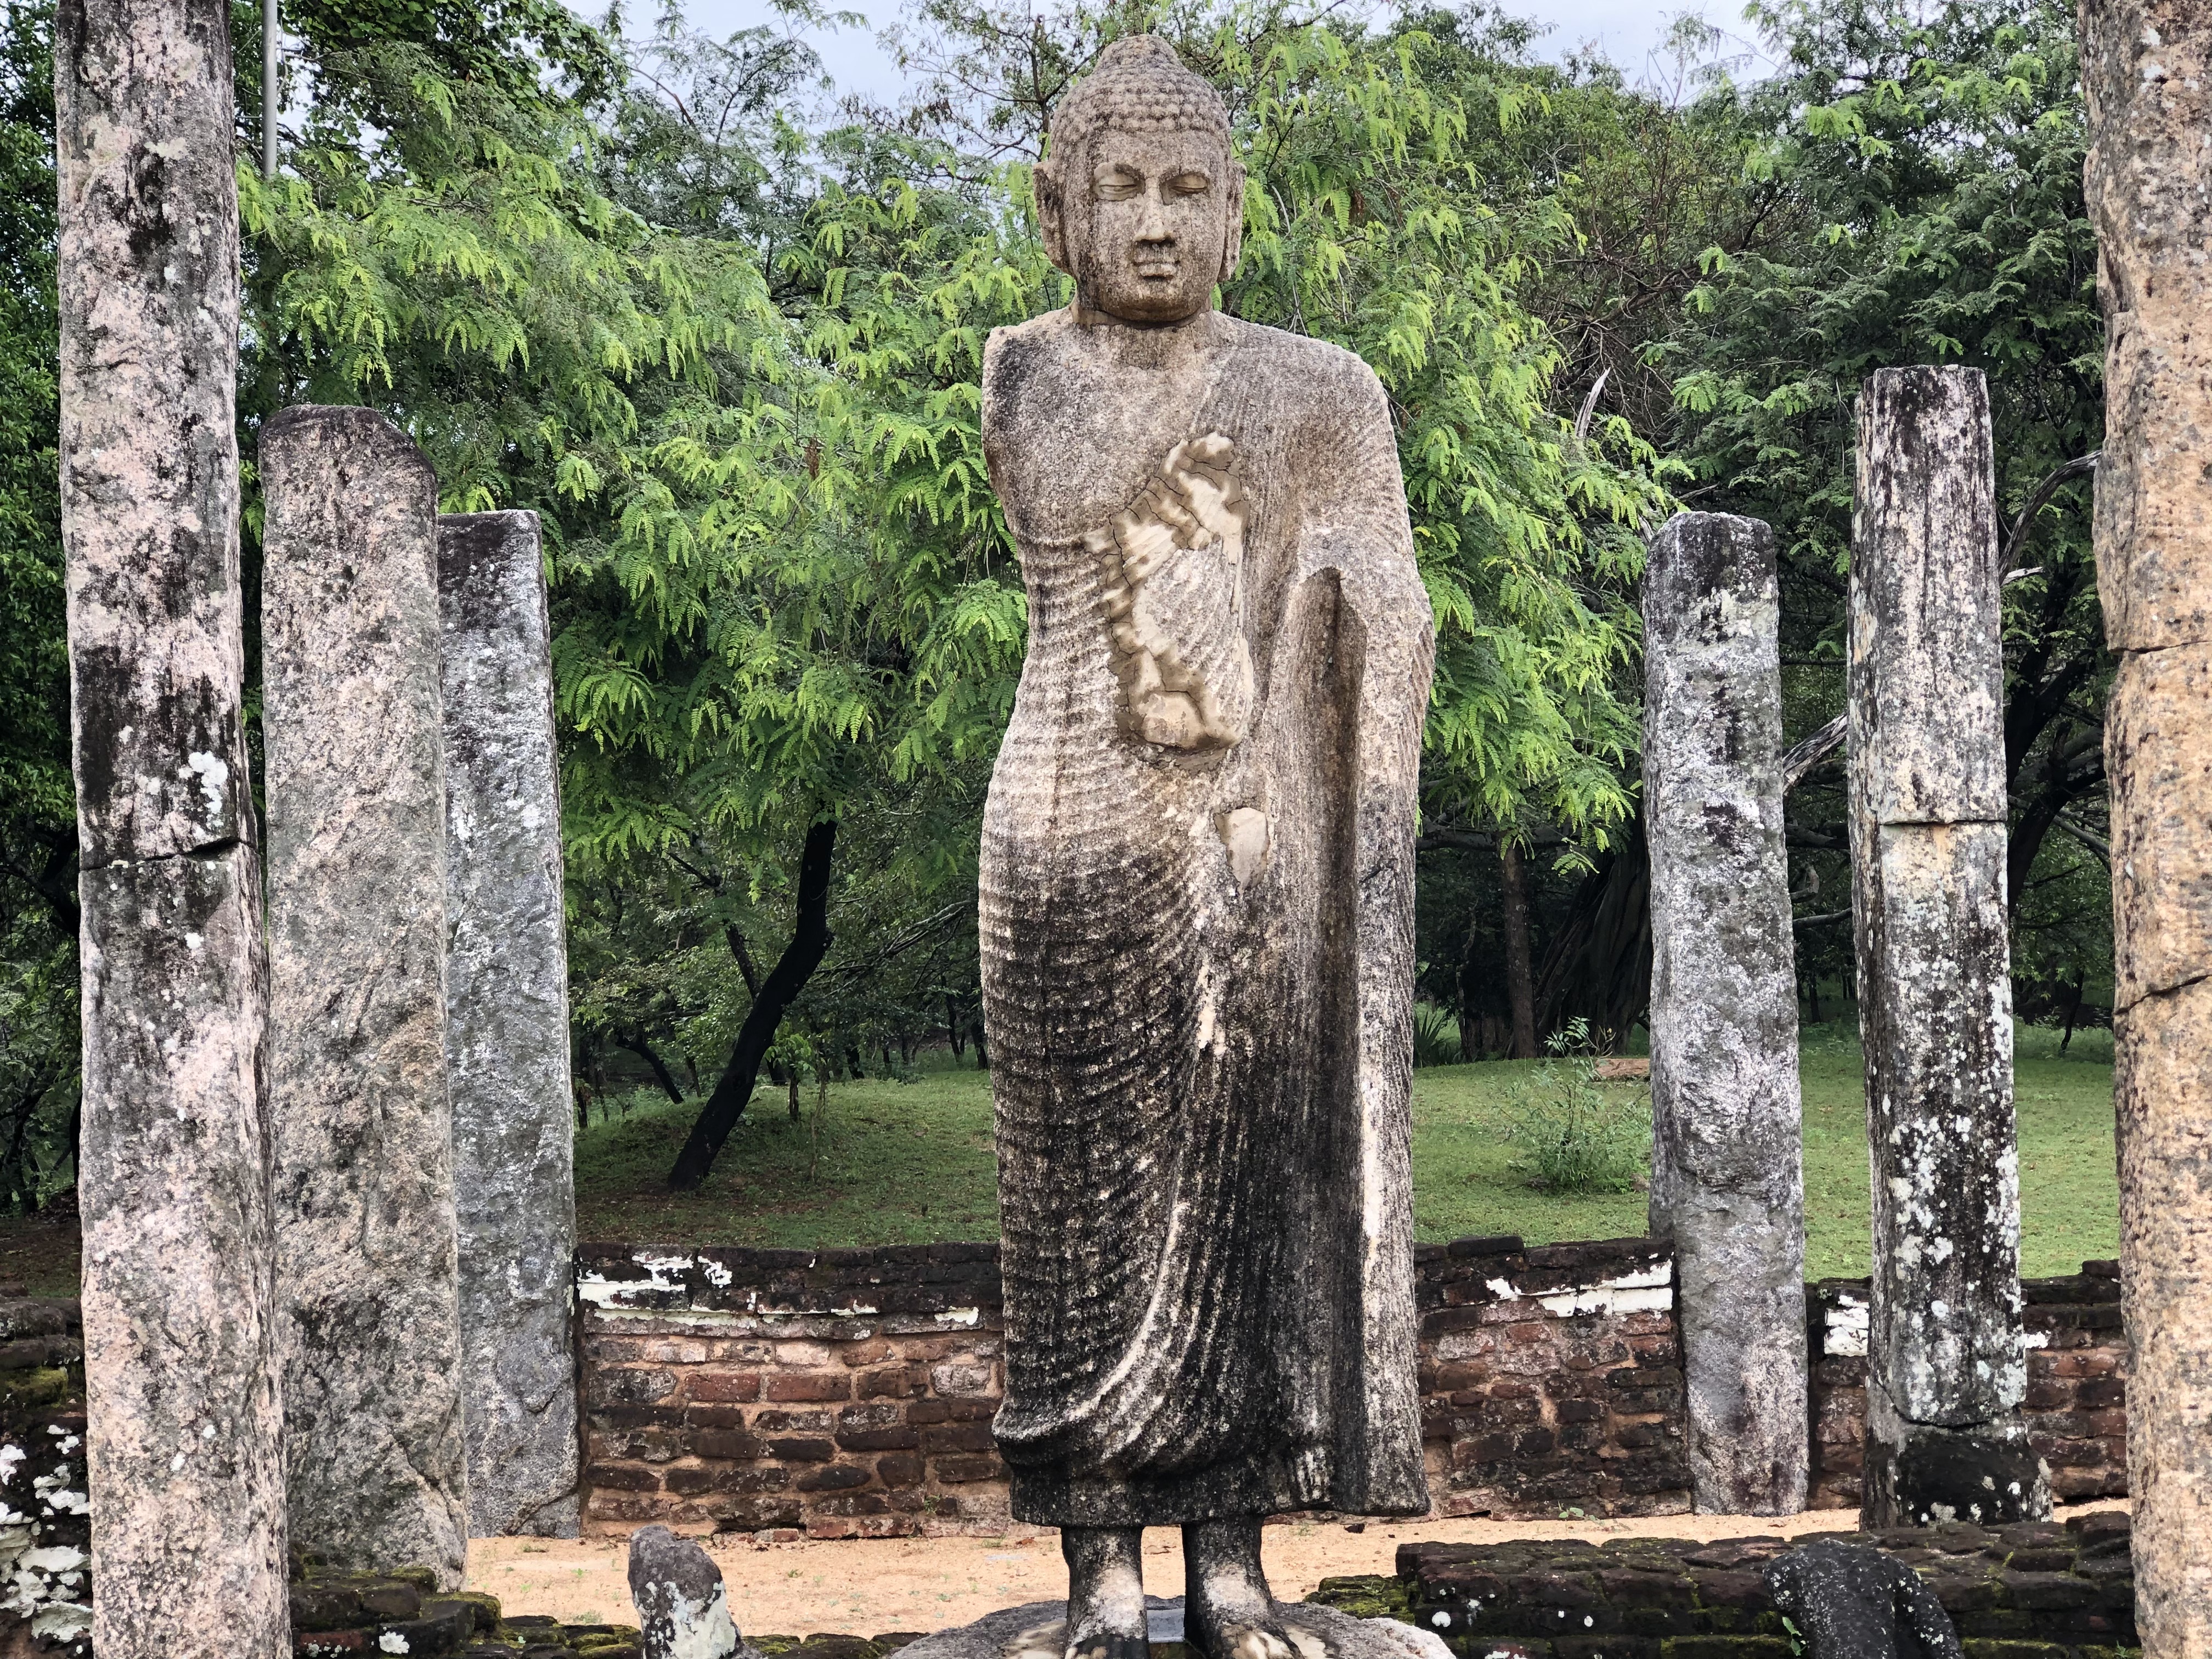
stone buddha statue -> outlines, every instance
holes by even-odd
[[[1302,1508],[1400,1516],[1427,1510],[1416,1386],[1408,1160],[1415,788],[1434,643],[1384,392],[1358,357],[1331,344],[1222,316],[1211,295],[1237,266],[1243,183],[1222,100],[1155,38],[1118,41],[1057,107],[1035,191],[1046,248],[1077,285],[1069,307],[994,334],[985,354],[983,428],[992,478],[1021,553],[1030,612],[1027,659],[984,813],[980,930],[998,1139],[1008,1346],[1006,1399],[994,1425],[1020,1520],[1060,1527],[1070,1572],[1068,1659],[1144,1659],[1141,1528],[1184,1528],[1188,1638],[1216,1659],[1293,1659],[1260,1564],[1262,1518]]]

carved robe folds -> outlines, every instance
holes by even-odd
[[[1030,607],[1029,655],[985,810],[981,936],[998,1132],[1009,1356],[1007,1399],[995,1425],[1020,1519],[1043,1525],[1147,1526],[1321,1506],[1363,1514],[1425,1511],[1415,1374],[1408,1151],[1414,800],[1433,646],[1384,399],[1372,373],[1346,351],[1207,313],[1167,329],[1089,326],[1065,311],[994,335],[985,364],[984,429],[992,476],[1021,548]]]

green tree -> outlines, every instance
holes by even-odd
[[[47,1181],[71,1158],[78,1058],[76,848],[69,718],[69,681],[58,491],[58,321],[55,295],[56,188],[51,44],[54,10],[47,0],[31,0],[0,17],[0,1202],[36,1210]]]
[[[1784,191],[1796,232],[1753,249],[1709,248],[1680,325],[1650,347],[1650,360],[1674,373],[1681,458],[1697,480],[1686,495],[1775,523],[1784,556],[1785,658],[1797,664],[1792,702],[1813,722],[1841,708],[1854,397],[1866,374],[1886,366],[1945,362],[1983,369],[1990,381],[2001,512],[2025,525],[2007,598],[2005,736],[2013,809],[2008,878],[2023,1009],[2047,1001],[2056,986],[2100,977],[2110,957],[2101,892],[2102,708],[2109,678],[2089,542],[2090,477],[2062,471],[2101,442],[2103,331],[2094,298],[2095,240],[2081,198],[2084,132],[2071,9],[2050,0],[1964,0],[1911,10],[1878,0],[1790,0],[1757,9],[1785,66],[1771,80],[1717,94],[1757,139],[1744,163],[1753,190]],[[1842,895],[1840,775],[1832,770],[1795,804],[1800,851],[1831,867],[1826,911]]]

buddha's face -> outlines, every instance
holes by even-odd
[[[1087,174],[1062,180],[1073,269],[1085,305],[1123,320],[1152,323],[1179,321],[1207,308],[1213,286],[1226,276],[1242,210],[1238,173],[1217,137],[1202,131],[1124,132],[1108,126],[1090,143]]]

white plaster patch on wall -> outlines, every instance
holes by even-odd
[[[1824,1310],[1822,1352],[1828,1357],[1865,1357],[1869,1351],[1870,1310],[1867,1301],[1843,1293]]]
[[[634,1264],[647,1270],[646,1279],[610,1279],[599,1273],[586,1271],[577,1275],[576,1291],[580,1299],[609,1310],[622,1310],[629,1298],[638,1296],[683,1292],[693,1258],[684,1255],[663,1256],[638,1251],[632,1257]]]
[[[1669,1310],[1673,1305],[1673,1265],[1666,1260],[1647,1268],[1562,1290],[1537,1293],[1532,1297],[1548,1315],[1562,1318],[1592,1314],[1618,1315],[1638,1312]],[[1522,1299],[1525,1293],[1507,1279],[1493,1277],[1485,1283],[1500,1302]]]

